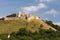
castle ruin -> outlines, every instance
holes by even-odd
[[[27,15],[26,12],[19,12],[19,13],[6,16],[5,18],[4,16],[4,20],[20,20],[22,17],[22,19],[26,19],[26,20],[30,21],[34,19],[41,19],[37,16],[33,16],[35,15],[30,13],[27,17]]]

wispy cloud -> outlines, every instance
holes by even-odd
[[[45,2],[52,2],[54,0],[36,0],[34,1]]]
[[[59,25],[60,27],[60,22],[54,22],[55,25]]]
[[[53,0],[38,0],[41,2],[51,2]]]
[[[47,7],[44,3],[40,3],[36,6],[34,6],[24,7],[23,10],[28,11],[36,11],[43,8],[47,8]]]
[[[56,10],[52,9],[50,10],[45,12],[45,14],[48,14],[53,16],[54,17],[60,13]]]

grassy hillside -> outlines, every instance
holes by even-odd
[[[0,20],[0,34],[3,33],[10,33],[16,31],[17,31],[21,28],[27,28],[25,29],[33,31],[37,30],[40,25],[38,22],[35,22],[31,21],[33,22],[28,22],[25,20],[21,20],[17,21],[15,20],[11,21],[13,20],[9,21]]]
[[[47,29],[52,28],[50,29],[55,30],[53,27],[49,26],[44,22],[41,20],[36,20],[36,19],[31,21],[31,22],[26,21],[28,20],[22,19],[20,20],[0,20],[0,34],[5,33],[9,33],[18,31],[20,28],[26,28],[26,30],[28,30],[29,32],[29,30],[33,32],[38,31],[40,27],[44,29]]]
[[[26,21],[28,20],[22,19],[24,20],[10,20],[8,21],[0,20],[0,39],[5,40],[60,40],[60,27],[59,27],[55,25],[53,26],[54,27],[50,26],[51,27],[53,28],[53,27],[57,29],[59,31],[54,32],[56,31],[50,30],[44,30],[47,29],[47,25],[49,27],[46,23],[50,23],[48,24],[50,25],[52,23],[48,22],[44,23],[46,22],[44,22],[40,20],[41,21],[37,20],[33,20],[30,22]],[[8,38],[8,34],[5,33],[10,33],[10,38]],[[30,30],[30,31],[29,32],[29,30]]]

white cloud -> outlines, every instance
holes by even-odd
[[[43,8],[47,8],[47,6],[43,3],[38,4],[37,6],[33,6],[25,7],[22,9],[29,12],[30,11],[36,11]]]
[[[37,7],[40,8],[47,8],[47,6],[45,4],[41,3],[40,4],[39,3]]]
[[[51,2],[53,0],[38,0],[41,2]]]
[[[46,11],[45,14],[49,14],[53,16],[54,17],[58,15],[60,13],[56,10],[52,9],[53,10]]]
[[[52,2],[54,0],[34,0],[37,2]]]
[[[58,25],[60,26],[60,22],[56,22],[53,24]]]
[[[30,11],[36,11],[37,9],[37,7],[35,6],[32,6],[28,7],[24,7],[23,10]]]

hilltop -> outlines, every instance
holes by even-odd
[[[49,28],[55,31],[57,30],[51,26],[49,26],[45,23],[43,21],[37,20],[36,19],[31,21],[32,22],[27,22],[27,20],[23,19],[19,19],[21,20],[0,20],[0,34],[5,33],[9,33],[16,32],[21,28],[26,28],[26,30],[28,30],[29,32],[29,30],[33,32],[38,31],[40,27],[42,29],[48,30]]]
[[[3,33],[10,33],[14,31],[17,31],[21,28],[26,28],[26,29],[31,31],[34,32],[39,30],[40,26],[41,26],[42,29],[49,30],[50,29],[54,31],[58,31],[56,29],[46,23],[39,17],[34,15],[35,14],[30,14],[27,16],[26,12],[21,12],[20,14],[20,12],[16,14],[12,14],[2,18],[2,20],[0,20],[0,32]]]
[[[59,40],[60,39],[60,27],[56,25],[54,25],[51,22],[47,21],[47,22],[45,22],[43,21],[42,23],[40,20],[36,20],[36,19],[29,22],[27,20],[24,19],[20,19],[20,20],[0,20],[0,39],[2,39],[2,40],[10,40],[11,39],[11,40],[23,40],[24,39],[24,40],[30,40],[31,39],[31,40],[38,40],[39,38],[40,40],[47,40],[50,39],[53,40],[54,39],[54,40],[56,39]],[[8,38],[8,35],[10,35],[10,38]],[[50,25],[50,27],[48,25]],[[48,28],[50,28],[49,30]],[[52,30],[51,28],[53,28]],[[53,29],[55,29],[54,31]],[[55,30],[57,30],[56,32]],[[51,27],[51,28],[50,27]]]
[[[53,21],[49,21],[47,20],[45,21],[40,18],[40,17],[32,15],[33,14],[29,14],[29,16],[24,15],[20,16],[22,15],[20,14],[16,16],[16,14],[11,14],[13,15],[9,15],[5,17],[3,17],[0,21],[0,39],[5,40],[60,40],[60,27],[57,25],[55,25],[51,22]],[[7,37],[10,36],[9,38]]]

